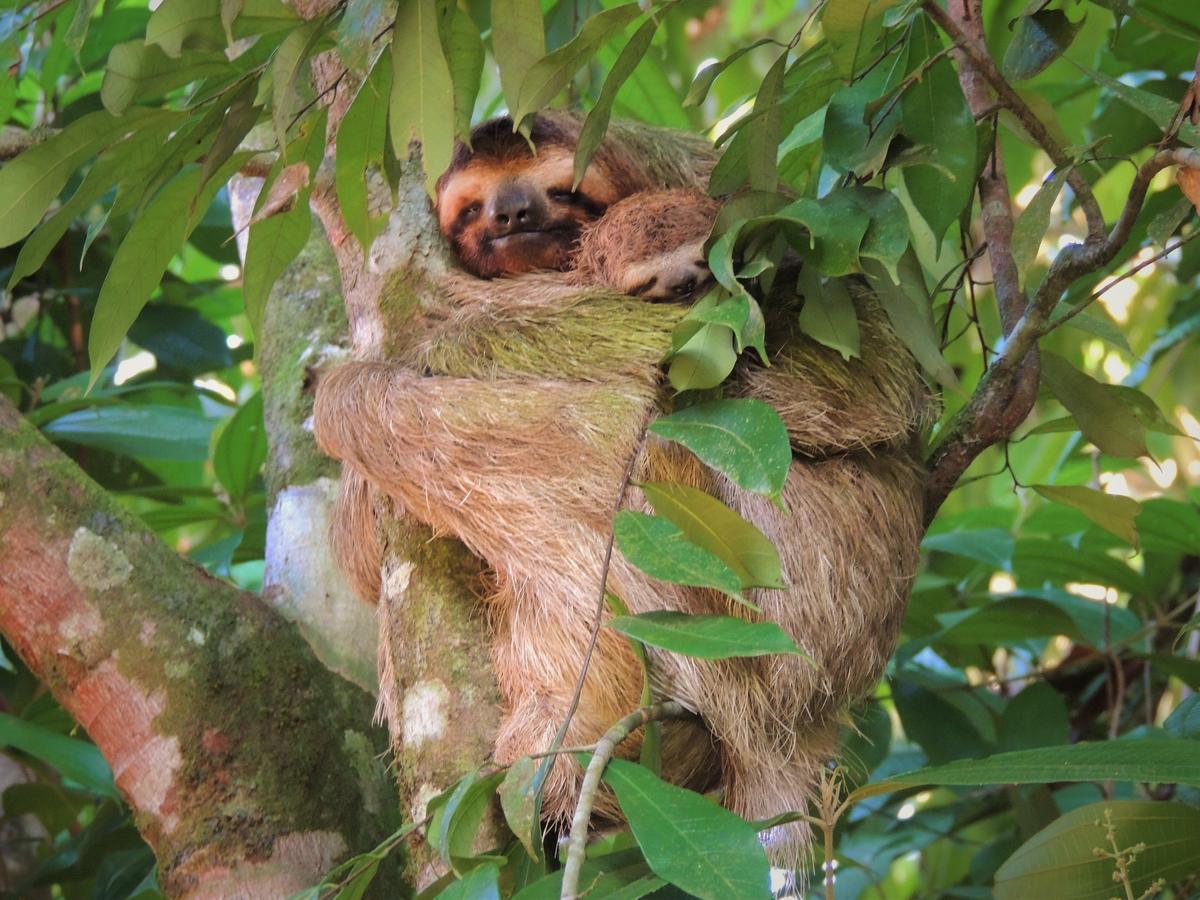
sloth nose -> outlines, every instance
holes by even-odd
[[[499,187],[490,205],[490,218],[494,227],[502,233],[508,233],[539,228],[540,218],[538,198],[532,186],[519,182],[508,182]]]

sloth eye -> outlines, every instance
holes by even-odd
[[[460,212],[458,218],[460,221],[464,221],[478,214],[481,208],[481,203],[477,202],[474,202],[464,207]]]
[[[578,202],[580,195],[576,192],[566,188],[552,188],[547,191],[548,198],[556,202],[569,203],[574,203]]]

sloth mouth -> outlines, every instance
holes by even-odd
[[[487,242],[490,246],[500,249],[511,246],[518,246],[526,244],[533,244],[548,241],[558,244],[572,243],[577,239],[579,232],[578,226],[573,223],[565,223],[536,229],[529,228],[490,237]]]

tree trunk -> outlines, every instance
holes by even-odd
[[[39,435],[7,401],[0,399],[0,629],[30,668],[99,745],[159,862],[162,884],[169,895],[282,897],[312,884],[340,859],[373,846],[396,824],[394,795],[378,756],[383,737],[369,727],[372,699],[367,693],[321,667],[295,629],[251,595],[215,580],[179,557]],[[394,872],[380,877],[395,884]]]

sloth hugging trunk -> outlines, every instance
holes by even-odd
[[[486,565],[491,656],[505,706],[494,755],[501,764],[546,750],[566,717],[587,652],[615,505],[649,511],[638,482],[676,482],[707,491],[761,530],[779,549],[786,588],[749,591],[757,613],[716,592],[656,581],[613,553],[606,586],[633,614],[657,610],[758,617],[779,623],[811,659],[782,655],[709,661],[649,650],[654,699],[678,701],[697,717],[664,725],[663,776],[696,790],[720,789],[723,804],[751,820],[805,807],[836,744],[844,709],[876,683],[894,646],[916,564],[922,525],[922,472],[913,454],[914,438],[929,416],[929,397],[915,364],[866,290],[854,292],[862,334],[862,356],[848,361],[795,330],[800,297],[767,308],[770,367],[743,358],[725,388],[726,395],[758,397],[774,405],[788,428],[794,454],[780,509],[762,496],[744,492],[677,445],[646,435],[646,422],[673,405],[659,365],[670,346],[672,329],[708,279],[702,248],[718,207],[703,194],[714,153],[694,135],[671,140],[640,126],[614,122],[578,190],[572,190],[572,161],[580,120],[568,114],[544,114],[532,129],[535,156],[506,119],[480,126],[439,182],[438,225],[462,264],[422,296],[411,326],[378,360],[343,364],[320,378],[314,420],[318,443],[344,466],[333,536],[335,551],[360,595],[373,602],[380,592],[379,513],[410,517],[464,542]],[[642,669],[624,636],[602,628],[564,746],[586,746],[641,703]],[[567,827],[582,773],[571,755],[562,755],[550,771],[542,811],[548,828]],[[794,866],[808,842],[807,826],[791,823],[765,836],[774,861]],[[597,822],[620,820],[614,797],[599,797]],[[636,738],[620,749],[636,756]]]

